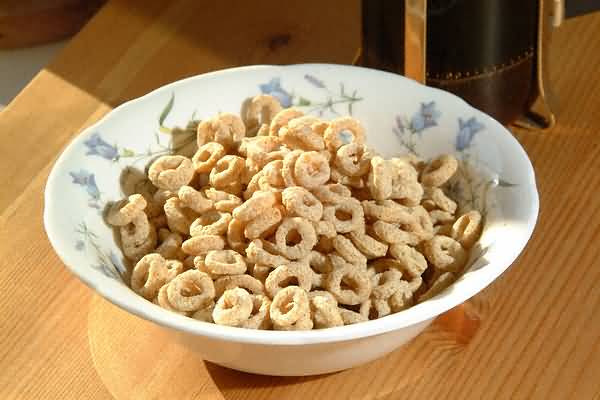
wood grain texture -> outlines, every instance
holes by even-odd
[[[600,399],[600,245],[600,121],[596,115],[600,110],[600,41],[600,14],[567,21],[554,38],[552,61],[552,82],[559,99],[558,125],[550,132],[515,131],[534,164],[541,198],[539,225],[523,254],[505,274],[479,295],[439,318],[434,325],[410,344],[384,358],[353,370],[318,377],[296,378],[263,377],[231,371],[205,362],[170,340],[157,328],[115,307],[95,295],[65,270],[47,241],[42,225],[43,187],[53,161],[74,134],[99,119],[114,106],[171,81],[210,70],[251,63],[291,63],[312,61],[350,63],[359,41],[359,4],[354,0],[286,2],[285,13],[279,1],[250,2],[180,0],[168,2],[110,1],[46,70],[42,71],[0,115],[0,188],[0,399],[142,399],[151,398],[230,399],[479,399],[483,398],[530,399]],[[241,8],[237,13],[230,11],[232,3]]]

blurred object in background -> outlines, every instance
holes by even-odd
[[[360,64],[399,73],[416,80],[454,93],[505,124],[516,123],[525,127],[548,128],[554,124],[554,116],[548,103],[547,54],[552,30],[561,23],[564,13],[564,0],[386,0],[362,0],[363,36]]]
[[[60,40],[71,36],[80,30],[87,21],[99,8],[106,0],[0,0],[0,49],[28,47]]]

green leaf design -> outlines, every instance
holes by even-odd
[[[307,106],[311,105],[311,101],[303,97],[299,97],[298,104],[298,106]]]
[[[498,184],[501,187],[514,187],[519,185],[517,184],[506,181],[502,179],[499,179]]]
[[[172,93],[170,99],[162,111],[159,117],[158,121],[161,128],[164,128],[164,122],[167,117],[171,111],[173,107],[174,103],[174,93]]]
[[[135,156],[135,152],[132,150],[127,148],[123,148],[122,150],[121,148],[121,157],[131,157]]]

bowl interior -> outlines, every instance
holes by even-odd
[[[538,214],[538,199],[532,166],[523,149],[507,130],[494,120],[451,94],[423,86],[397,75],[358,67],[317,64],[286,66],[260,66],[237,68],[198,76],[173,83],[115,109],[99,122],[82,132],[67,148],[57,161],[49,177],[45,195],[45,226],[52,245],[67,267],[89,286],[114,303],[138,315],[164,325],[198,334],[224,338],[229,340],[286,344],[332,341],[384,332],[431,318],[467,299],[485,287],[509,266],[524,247],[532,232]],[[366,127],[368,144],[387,157],[409,152],[428,159],[442,153],[452,153],[465,162],[464,181],[469,185],[457,185],[455,192],[463,206],[477,208],[485,215],[486,225],[480,241],[472,253],[469,269],[456,283],[439,295],[408,310],[377,320],[351,326],[306,332],[260,332],[212,325],[176,315],[163,310],[133,293],[123,281],[127,270],[110,228],[103,222],[102,213],[106,204],[139,187],[144,168],[153,158],[175,151],[184,152],[194,151],[195,131],[183,129],[189,121],[207,118],[221,111],[239,113],[243,101],[259,93],[267,93],[277,97],[284,106],[294,106],[328,119],[341,115],[353,115]]]

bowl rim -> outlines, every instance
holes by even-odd
[[[513,254],[500,262],[490,262],[490,266],[495,263],[494,268],[483,268],[474,272],[480,275],[477,284],[464,288],[460,291],[452,290],[441,298],[433,298],[408,309],[385,317],[356,324],[324,329],[305,331],[285,331],[255,330],[217,325],[188,318],[165,310],[148,301],[130,303],[127,298],[111,292],[111,285],[95,284],[101,273],[92,269],[80,270],[69,262],[69,257],[60,242],[61,234],[54,227],[54,218],[50,211],[55,200],[51,195],[52,189],[56,184],[61,165],[66,163],[66,157],[79,143],[85,134],[97,128],[107,120],[121,114],[134,104],[184,85],[195,80],[222,75],[235,74],[262,69],[274,69],[335,68],[361,71],[367,74],[382,74],[394,79],[404,80],[404,84],[415,86],[425,86],[403,76],[388,72],[358,66],[321,63],[302,63],[286,65],[252,65],[218,70],[185,78],[160,87],[144,95],[121,104],[106,114],[98,121],[82,130],[72,137],[55,162],[47,179],[44,194],[43,222],[49,241],[66,268],[90,288],[115,305],[139,317],[166,327],[191,334],[224,341],[264,345],[300,345],[347,341],[381,334],[431,320],[446,311],[464,302],[481,291],[505,271],[516,259],[523,250],[533,233],[539,213],[539,198],[533,166],[523,147],[509,131],[497,121],[483,112],[473,107],[460,98],[448,92],[435,88],[427,87],[436,97],[453,102],[479,116],[490,128],[505,135],[528,166],[526,182],[532,197],[531,212],[527,217],[522,241],[513,245]]]

